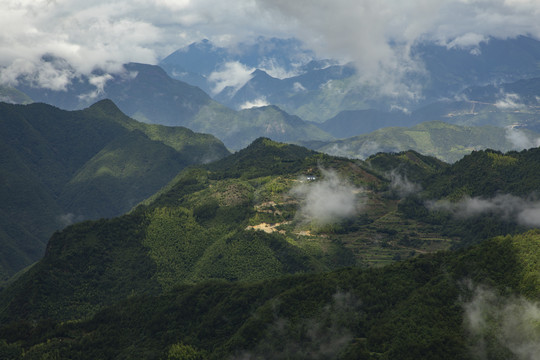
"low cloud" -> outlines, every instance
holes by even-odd
[[[86,101],[92,101],[96,99],[105,93],[104,89],[106,84],[109,80],[113,79],[113,76],[109,74],[102,75],[92,75],[89,79],[89,83],[95,87],[96,89],[86,94],[79,95],[79,99]]]
[[[255,69],[249,67],[237,61],[231,61],[233,62],[228,62],[223,65],[220,70],[213,72],[209,75],[208,80],[214,84],[212,91],[215,94],[217,94],[227,87],[231,87],[236,91],[246,84],[253,77],[252,73]]]
[[[395,148],[391,149],[383,146],[377,142],[372,140],[368,140],[360,142],[360,146],[353,146],[349,144],[343,143],[335,143],[328,147],[323,148],[322,151],[330,155],[351,158],[364,160],[370,156],[380,152],[399,151],[399,148]]]
[[[477,359],[488,359],[496,355],[509,358],[514,358],[526,360],[540,360],[540,304],[528,300],[522,297],[501,296],[491,289],[481,286],[477,286],[469,289],[472,293],[471,299],[463,304],[464,312],[464,325],[469,334],[470,347],[473,357]]]
[[[446,200],[426,202],[426,207],[432,211],[446,211],[451,213],[457,218],[467,218],[489,213],[494,214],[506,221],[514,221],[522,225],[533,227],[540,226],[540,201],[533,199],[526,199],[508,194],[502,194],[492,198],[470,197],[465,197],[461,200],[457,202],[451,202]]]
[[[391,179],[390,188],[397,193],[401,197],[405,197],[417,193],[422,189],[420,185],[412,182],[408,180],[407,176],[401,174],[395,169],[388,174],[388,177]]]
[[[306,91],[306,88],[299,82],[295,82],[293,85],[293,90],[296,92],[302,92]]]
[[[519,94],[508,93],[501,95],[504,97],[495,102],[496,107],[502,110],[519,110],[525,108],[525,106],[521,101]]]
[[[335,171],[321,169],[322,179],[310,182],[303,181],[300,185],[296,186],[291,190],[291,194],[300,200],[300,207],[297,212],[297,216],[302,222],[311,223],[322,225],[333,223],[355,216],[361,208],[361,205],[358,198],[358,194],[361,190],[340,177]]]
[[[269,104],[265,97],[261,97],[252,101],[248,101],[238,107],[242,110],[247,109],[258,107],[268,106]]]
[[[296,319],[292,322],[285,318],[277,318],[266,330],[266,334],[252,350],[239,352],[233,359],[238,360],[263,360],[270,359],[274,360],[299,359],[335,359],[353,340],[352,328],[356,327],[361,316],[361,303],[352,293],[339,291],[334,294],[331,302],[325,306],[319,314],[310,318]],[[279,308],[279,304],[275,304],[276,308]]]
[[[528,135],[524,132],[520,130],[513,127],[506,127],[506,139],[512,143],[514,149],[518,150],[522,150],[536,147],[540,146],[540,137],[534,138]]]

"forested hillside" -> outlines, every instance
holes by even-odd
[[[53,232],[77,221],[121,215],[158,190],[186,166],[218,159],[229,154],[224,145],[217,139],[209,135],[197,134],[185,128],[170,128],[140,123],[127,117],[110,101],[104,100],[84,110],[68,112],[45,104],[15,105],[0,103],[0,149],[0,174],[3,184],[0,188],[1,203],[0,208],[0,279],[4,280],[41,257],[47,241]]]
[[[491,151],[475,152],[452,166],[414,152],[375,155],[364,162],[338,158],[261,138],[242,151],[216,162],[183,170],[165,187],[126,216],[76,224],[52,235],[44,258],[0,293],[2,352],[28,358],[50,356],[85,358],[127,358],[142,354],[142,358],[159,359],[187,354],[201,358],[296,358],[369,359],[392,358],[475,358],[474,348],[492,358],[519,358],[517,348],[538,337],[536,327],[515,329],[529,336],[509,342],[501,340],[506,317],[491,318],[507,305],[524,318],[539,296],[537,259],[540,234],[533,228],[537,206],[534,200],[536,149],[505,154]],[[486,306],[483,321],[494,324],[483,328],[471,319],[477,306]]]

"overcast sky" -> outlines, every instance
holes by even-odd
[[[430,40],[446,45],[471,48],[491,36],[502,38],[524,35],[540,38],[540,1],[535,0],[228,0],[32,0],[0,0],[0,66],[4,67],[0,74],[0,82],[11,82],[21,73],[51,88],[60,88],[73,76],[89,73],[97,67],[111,72],[118,71],[123,63],[131,61],[154,64],[173,51],[194,41],[207,38],[220,45],[229,45],[259,36],[298,37],[321,56],[353,61],[365,71],[395,76],[416,66],[408,57],[408,47],[418,41]],[[65,59],[71,66],[69,72],[65,63],[46,64],[39,60],[45,53]],[[390,43],[399,45],[390,48]]]

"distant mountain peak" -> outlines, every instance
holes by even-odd
[[[112,100],[108,99],[104,99],[95,103],[86,109],[87,110],[95,112],[99,112],[103,114],[111,116],[115,116],[120,114],[125,115],[117,106]]]

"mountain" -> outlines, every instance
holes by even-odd
[[[535,146],[540,136],[532,131],[508,128],[503,128],[491,126],[459,126],[437,121],[423,123],[410,127],[390,127],[377,130],[371,133],[328,142],[312,143],[305,144],[314,149],[331,155],[362,159],[379,152],[398,152],[411,149],[426,155],[434,156],[446,162],[454,162],[473,151],[487,148],[507,151]]]
[[[473,348],[508,359],[536,342],[536,328],[526,326],[540,296],[538,277],[540,234],[534,227],[535,199],[526,197],[538,188],[538,149],[506,153],[479,150],[451,165],[412,151],[375,155],[364,162],[332,157],[303,148],[260,138],[239,152],[216,162],[184,169],[169,184],[126,216],[78,223],[52,235],[44,258],[0,291],[0,353],[16,357],[45,356],[91,358],[138,357],[156,359],[186,356],[215,359],[235,357],[312,358],[349,359],[368,358],[474,358]],[[501,339],[507,328],[506,311],[519,336],[510,342]],[[525,210],[529,223],[523,223],[517,212]],[[502,194],[506,192],[502,202],[485,205]],[[462,205],[473,199],[470,210]]]
[[[18,104],[28,104],[33,101],[27,95],[16,89],[10,86],[0,85],[0,101],[3,102]]]
[[[66,91],[54,91],[36,87],[30,84],[22,84],[18,87],[36,101],[43,101],[65,109],[80,109],[89,105],[96,100],[107,98],[111,100],[127,115],[142,122],[172,126],[184,126],[194,131],[212,134],[224,142],[226,146],[234,150],[239,150],[260,136],[272,137],[276,140],[293,142],[306,139],[331,140],[332,136],[310,124],[273,107],[267,107],[237,112],[222,105],[213,100],[199,88],[171,78],[158,66],[131,63],[125,65],[122,73],[114,75],[96,75],[71,84]],[[103,80],[103,87],[98,91],[92,84],[92,80],[101,76]]]
[[[371,132],[382,128],[389,127],[413,125],[414,117],[400,111],[396,112],[388,112],[372,109],[356,110],[342,111],[337,115],[317,125],[323,130],[338,138],[349,138],[353,136]]]
[[[44,259],[23,274],[0,294],[1,317],[5,320],[51,318],[65,320],[89,315],[132,294],[161,294],[183,284],[217,280],[252,282],[281,277],[286,274],[322,272],[347,266],[377,267],[422,254],[471,244],[495,235],[521,232],[528,229],[512,218],[494,227],[498,214],[492,213],[480,218],[460,219],[430,211],[425,201],[440,197],[425,197],[440,187],[437,179],[459,167],[461,161],[451,166],[413,152],[377,156],[364,162],[332,157],[301,148],[261,138],[235,154],[213,163],[183,170],[166,186],[130,213],[121,217],[75,224],[51,236]],[[519,174],[535,167],[534,163],[519,162]],[[485,187],[485,196],[496,196],[497,187]],[[522,176],[523,183],[536,184],[535,178]],[[492,177],[511,178],[503,169]],[[486,180],[470,178],[471,186]]]
[[[406,75],[405,83],[415,84],[419,90],[417,100],[413,101],[383,94],[371,85],[360,81],[362,73],[350,65],[339,65],[334,60],[318,60],[312,53],[299,51],[302,45],[297,40],[259,39],[254,44],[259,44],[257,61],[242,56],[244,49],[230,50],[213,45],[208,41],[193,44],[172,54],[160,63],[171,76],[201,87],[217,100],[237,110],[254,103],[262,103],[276,105],[291,114],[299,116],[305,120],[320,123],[337,116],[340,112],[371,109],[386,111],[398,105],[413,111],[444,99],[451,99],[469,87],[506,83],[540,76],[537,64],[540,57],[540,41],[522,36],[503,40],[490,38],[474,47],[463,47],[422,42],[411,47],[411,56],[425,72]],[[223,64],[235,62],[245,73],[245,83],[239,84],[229,77]],[[225,79],[229,79],[233,85],[222,89],[216,84]],[[437,118],[425,118],[420,121],[441,120]]]
[[[537,65],[540,54],[540,42],[530,37],[519,36],[515,38],[503,39],[490,38],[474,47],[450,47],[425,43],[419,44],[412,49],[412,56],[421,58],[429,75],[429,81],[426,94],[432,99],[458,93],[468,87],[511,82],[540,76],[540,71]]]
[[[160,61],[159,65],[172,77],[199,87],[208,93],[212,93],[215,83],[211,78],[212,73],[220,72],[225,69],[226,64],[237,63],[248,69],[256,69],[269,71],[275,74],[294,74],[315,57],[312,51],[306,50],[301,42],[296,39],[284,39],[259,37],[252,42],[238,44],[231,49],[217,46],[213,44],[208,40],[197,42],[176,51]]]
[[[2,150],[0,172],[2,182],[0,211],[2,218],[0,226],[1,246],[0,254],[1,276],[2,281],[41,257],[47,240],[53,232],[75,221],[117,216],[129,210],[135,205],[158,190],[186,166],[225,157],[229,153],[222,143],[210,135],[197,134],[185,128],[167,128],[163,126],[143,124],[127,117],[109,100],[103,100],[84,110],[76,111],[66,111],[44,104],[36,103],[24,106],[0,103],[0,146]]]
[[[538,331],[534,321],[540,295],[537,278],[540,248],[540,234],[536,230],[521,235],[494,238],[466,251],[425,256],[376,270],[351,268],[324,274],[300,275],[250,284],[218,282],[182,286],[160,296],[133,296],[103,310],[91,318],[73,322],[20,323],[3,326],[0,330],[0,350],[11,358],[56,356],[60,358],[94,359],[98,358],[193,359],[253,358],[268,359],[311,359],[316,358],[339,359],[476,359],[479,352],[489,358],[520,359],[523,353],[534,359]]]

